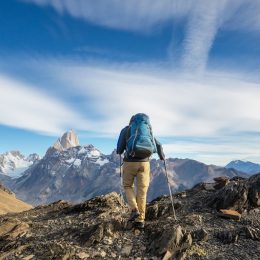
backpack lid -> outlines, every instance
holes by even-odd
[[[131,117],[129,125],[134,121],[138,121],[136,122],[140,121],[138,122],[144,121],[148,123],[150,126],[150,121],[149,116],[143,113],[138,113],[136,114]]]

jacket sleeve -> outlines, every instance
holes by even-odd
[[[160,159],[161,160],[165,160],[165,155],[163,151],[163,148],[160,142],[155,138],[154,138],[157,150],[158,155]]]
[[[128,128],[128,126],[127,126],[121,130],[118,140],[117,145],[117,154],[122,154],[126,148],[126,136]]]

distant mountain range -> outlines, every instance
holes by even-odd
[[[56,143],[49,148],[43,158],[34,160],[19,178],[11,178],[6,175],[0,174],[0,180],[16,194],[19,198],[28,203],[34,205],[49,203],[59,199],[77,202],[99,195],[114,191],[120,192],[119,161],[119,157],[114,150],[110,155],[105,155],[92,145],[86,145],[80,146],[78,138],[75,132],[71,130],[58,139]],[[170,184],[173,191],[183,190],[191,187],[200,182],[207,182],[212,181],[214,177],[225,175],[229,177],[240,176],[247,177],[247,174],[234,169],[204,164],[195,160],[185,159],[170,158],[166,160]],[[152,158],[151,163],[151,180],[148,195],[148,201],[164,194],[168,194],[168,189],[163,162]]]
[[[3,174],[8,176],[12,178],[16,178],[21,176],[27,169],[37,161],[41,159],[40,158],[39,155],[35,153],[30,155],[27,158],[18,151],[11,151],[3,154],[0,154],[0,174]]]
[[[251,175],[255,174],[260,172],[260,164],[254,163],[249,161],[235,160],[233,161],[232,161],[228,164],[226,166],[227,169],[232,169],[232,168],[239,171],[244,172]]]

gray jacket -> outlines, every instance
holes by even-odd
[[[128,127],[130,126],[127,126],[121,130],[117,144],[117,154],[122,154],[126,149],[127,137]],[[149,157],[142,159],[135,157],[133,157],[129,156],[125,151],[124,157],[124,161],[131,162],[144,162],[149,161]],[[158,155],[161,160],[164,160],[165,158],[165,157],[161,143],[155,138],[154,138],[157,150]]]

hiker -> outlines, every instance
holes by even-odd
[[[165,156],[161,145],[153,136],[152,130],[149,118],[146,114],[139,113],[133,116],[132,116],[128,126],[122,129],[117,144],[117,154],[122,154],[125,150],[123,162],[123,185],[131,213],[129,221],[133,222],[134,220],[136,228],[144,228],[145,213],[146,207],[146,198],[150,180],[150,164],[149,160],[151,155],[156,152],[157,152],[161,160],[165,160]],[[136,177],[136,195],[134,191],[134,180]]]

